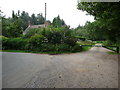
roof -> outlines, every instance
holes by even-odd
[[[45,26],[45,24],[40,24],[42,25],[29,25],[23,33],[24,36],[30,29],[42,27],[44,28]]]

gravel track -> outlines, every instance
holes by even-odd
[[[15,53],[8,53],[4,52],[3,55],[3,87],[6,88],[53,88],[117,88],[118,86],[118,55],[116,54],[107,54],[107,52],[111,50],[109,50],[102,47],[93,47],[88,51],[79,53],[67,54],[55,55],[39,54],[35,54]]]

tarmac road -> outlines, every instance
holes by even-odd
[[[42,54],[22,53],[17,53],[3,52],[2,55],[2,66],[3,74],[2,72],[3,77],[2,80],[3,80],[2,84],[3,88],[117,88],[118,86],[118,55],[116,54],[107,54],[107,52],[111,50],[109,50],[102,47],[94,47],[89,50],[89,51],[78,53],[69,54],[53,55]]]

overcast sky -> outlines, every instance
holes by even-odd
[[[86,21],[90,21],[92,22],[94,21],[94,17],[93,16],[89,16],[85,14],[87,13],[81,11],[77,9],[77,0],[0,0],[0,6],[2,10],[7,17],[12,15],[12,10],[13,10],[17,13],[18,10],[23,11],[25,11],[29,13],[30,16],[33,13],[37,14],[39,13],[43,13],[44,16],[45,8],[45,1],[47,4],[47,20],[48,20],[52,21],[54,17],[58,16],[59,13],[60,17],[60,18],[64,20],[66,24],[71,26],[71,28],[75,28],[76,27],[80,24],[80,25],[84,25]]]

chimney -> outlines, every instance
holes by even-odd
[[[33,25],[29,22],[31,21],[28,21],[29,25],[29,27]]]
[[[46,2],[45,4],[45,21],[44,22],[46,28]]]

